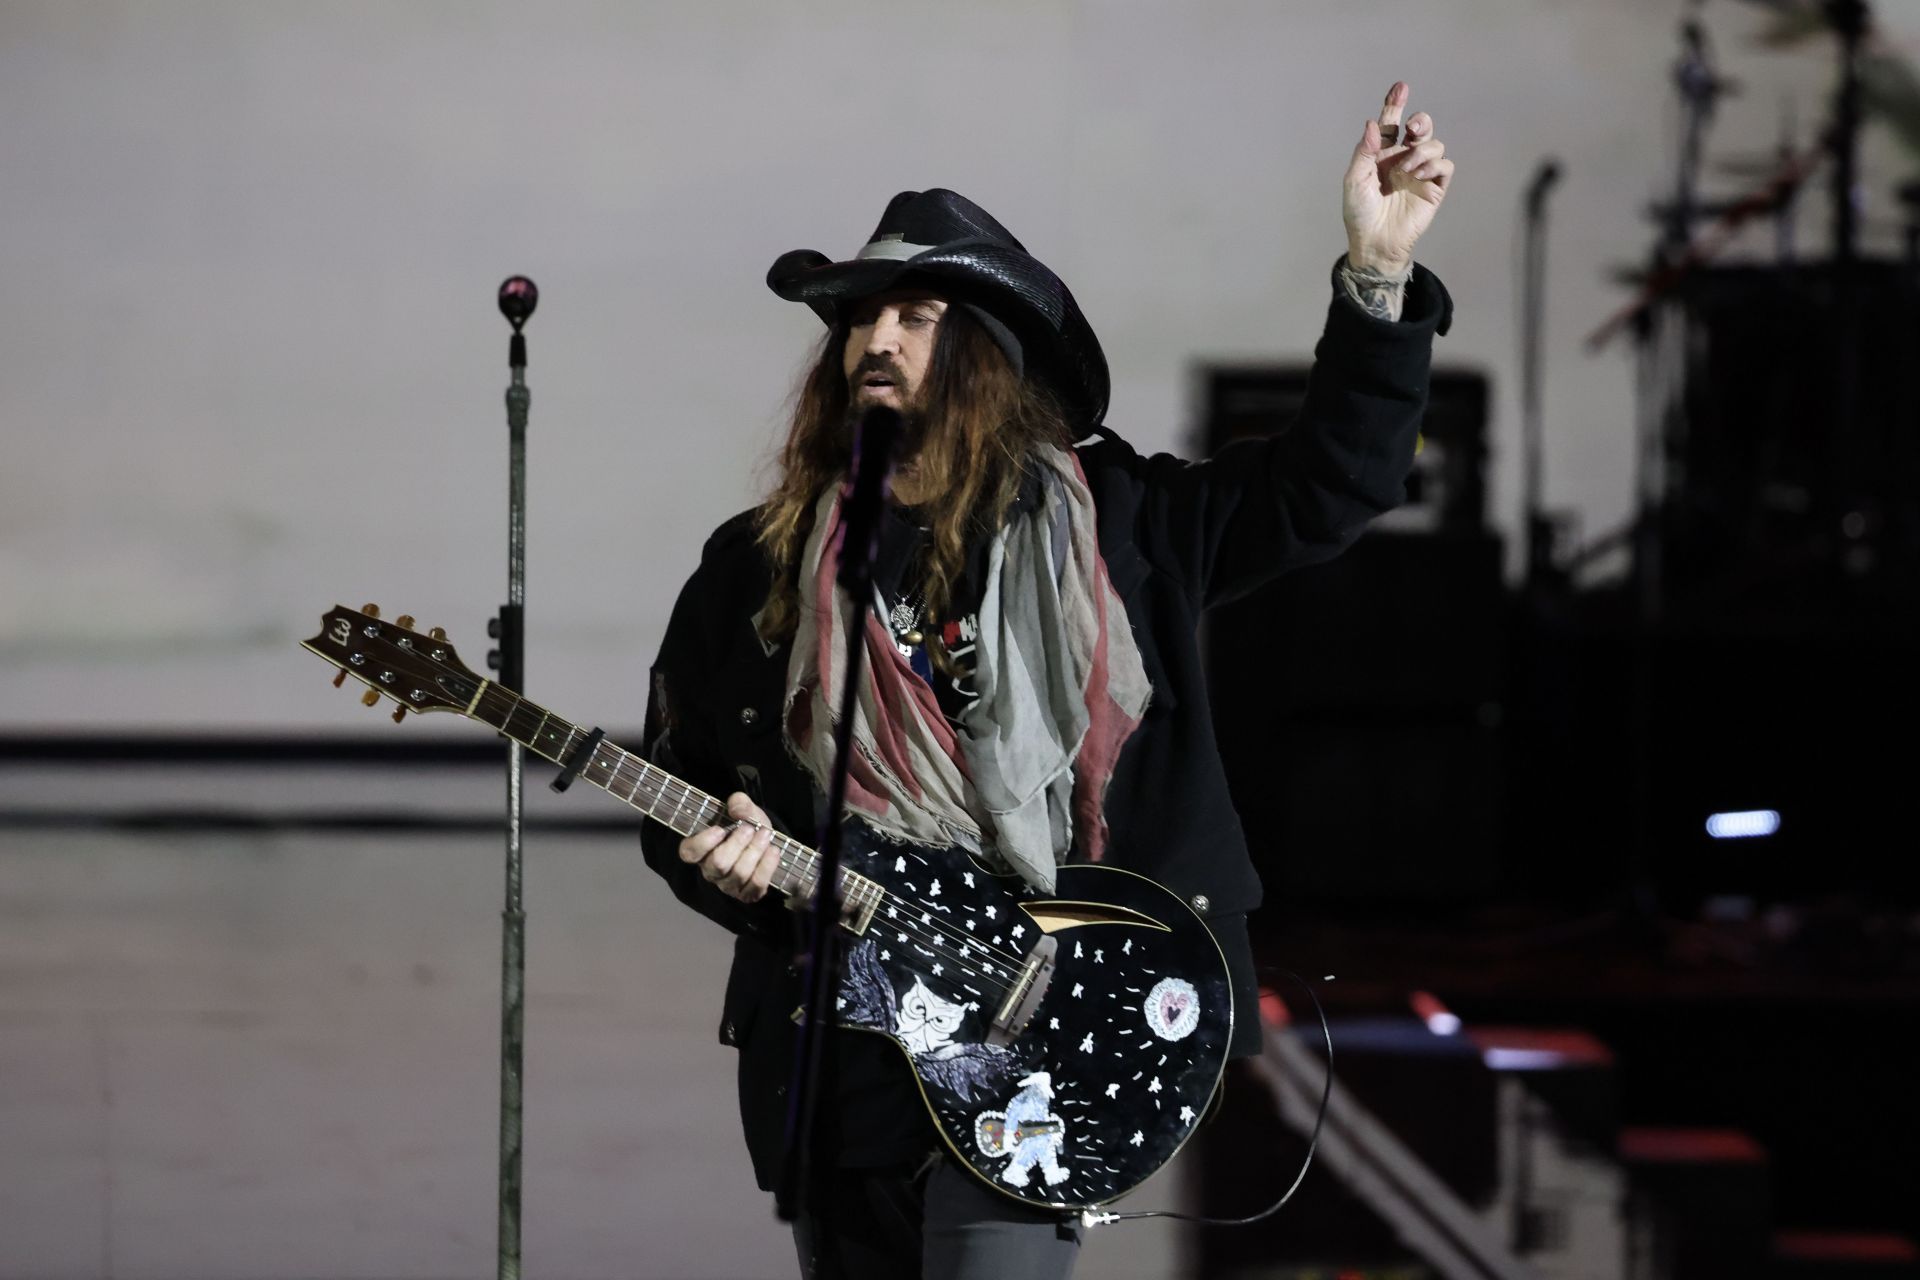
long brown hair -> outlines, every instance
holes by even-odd
[[[998,529],[1040,444],[1068,447],[1072,433],[1054,396],[1037,380],[1016,374],[1001,347],[963,307],[953,304],[942,314],[918,410],[908,418],[917,448],[912,455],[923,491],[933,495],[917,509],[930,534],[922,601],[930,624],[946,618],[973,539]],[[826,485],[841,482],[850,448],[849,389],[842,362],[848,330],[844,321],[832,326],[799,389],[775,487],[756,512],[757,539],[773,565],[773,584],[762,619],[765,634],[785,638],[797,623],[799,561],[812,527],[815,507]],[[938,639],[929,638],[930,651],[946,667]]]

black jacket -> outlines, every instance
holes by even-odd
[[[1372,518],[1402,501],[1426,398],[1432,337],[1447,330],[1452,304],[1437,278],[1416,266],[1400,322],[1369,317],[1336,287],[1301,416],[1283,435],[1229,446],[1204,463],[1139,454],[1105,427],[1076,447],[1097,511],[1099,542],[1113,586],[1123,600],[1153,693],[1143,721],[1121,752],[1106,798],[1110,837],[1105,861],[1149,876],[1189,900],[1212,927],[1232,970],[1236,1003],[1235,1054],[1258,1051],[1256,991],[1245,919],[1262,897],[1215,744],[1197,635],[1202,609],[1243,595],[1290,568],[1326,560],[1350,544]],[[744,513],[716,530],[676,604],[654,669],[646,738],[660,765],[718,796],[744,789],[779,826],[811,841],[817,817],[815,788],[783,748],[778,721],[788,650],[766,653],[749,621],[768,595],[769,571]],[[747,907],[719,893],[677,857],[677,836],[651,823],[641,837],[647,860],[679,897],[738,935],[722,1013],[721,1040],[739,1048],[742,1119],[759,1181],[771,1186],[782,1141],[798,985],[790,963],[794,915],[772,900]],[[840,1163],[866,1166],[910,1160],[934,1142],[901,1053],[874,1035],[839,1036]]]

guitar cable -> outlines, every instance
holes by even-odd
[[[1079,1215],[1082,1227],[1089,1228],[1115,1222],[1159,1218],[1169,1218],[1207,1226],[1241,1226],[1254,1224],[1273,1215],[1288,1203],[1302,1184],[1311,1165],[1328,1111],[1334,1080],[1333,1044],[1327,1015],[1312,985],[1291,970],[1284,970],[1285,974],[1307,992],[1318,1017],[1326,1051],[1326,1065],[1320,1101],[1305,1155],[1297,1174],[1286,1190],[1274,1203],[1251,1215],[1238,1218],[1217,1218],[1171,1210],[1154,1210],[1117,1213],[1086,1209]]]

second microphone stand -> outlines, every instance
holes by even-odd
[[[505,901],[503,913],[498,1232],[498,1277],[502,1280],[519,1280],[521,1257],[522,1079],[524,1056],[524,949],[525,915],[522,897],[522,830],[524,755],[520,743],[507,739],[507,791]],[[516,694],[524,690],[524,629],[526,498],[526,434],[531,394],[525,382],[527,350],[522,328],[537,306],[538,289],[530,279],[516,275],[499,286],[498,305],[513,328],[509,358],[511,381],[505,395],[510,438],[508,600],[489,624],[489,634],[500,642],[488,659],[498,672],[499,683]]]

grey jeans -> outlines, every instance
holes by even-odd
[[[1082,1230],[1076,1218],[1034,1211],[989,1190],[943,1154],[914,1170],[839,1171],[793,1227],[802,1280],[1049,1280],[1069,1280],[1078,1254]]]

